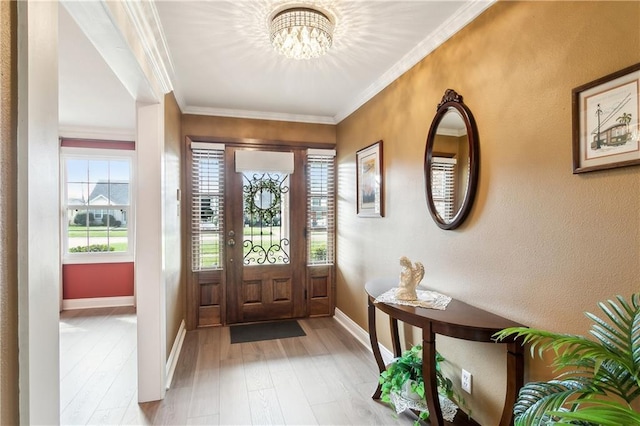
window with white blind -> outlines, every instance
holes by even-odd
[[[307,256],[308,265],[333,264],[335,253],[335,233],[334,229],[335,223],[335,150],[327,150],[309,149],[307,155],[307,238],[308,243]]]
[[[191,142],[192,156],[191,185],[192,194],[191,203],[191,221],[192,239],[191,243],[192,271],[220,269],[223,267],[222,250],[224,239],[223,215],[224,211],[224,145]]]
[[[435,207],[437,211],[444,221],[449,221],[453,218],[454,212],[455,176],[456,158],[434,157],[431,169],[432,177],[432,196]]]

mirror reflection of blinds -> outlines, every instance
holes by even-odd
[[[223,224],[224,202],[224,145],[200,143],[192,143],[192,173],[191,188],[192,192],[191,223],[192,239],[191,243],[192,261],[192,271],[196,271],[218,269],[222,268],[222,249],[224,242],[224,228]]]
[[[327,150],[309,149],[307,155],[307,231],[307,263],[311,265],[334,264],[335,247],[335,150]]]
[[[456,158],[433,157],[431,169],[432,177],[432,196],[435,207],[444,221],[449,221],[454,217],[455,172]]]

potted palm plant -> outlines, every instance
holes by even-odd
[[[532,357],[537,353],[541,358],[544,352],[551,350],[555,355],[552,365],[558,376],[551,381],[527,383],[520,391],[518,399],[514,407],[515,425],[571,424],[612,426],[631,425],[640,425],[640,415],[631,405],[640,395],[640,293],[632,295],[630,302],[617,295],[617,301],[600,302],[599,306],[609,320],[604,320],[590,313],[585,314],[593,323],[590,332],[592,339],[583,336],[548,332],[543,330],[520,327],[505,329],[495,335],[498,340],[514,335],[522,338],[524,343],[530,344]]]

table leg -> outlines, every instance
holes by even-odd
[[[398,327],[398,321],[396,318],[390,317],[390,329],[391,329],[393,349],[394,353],[394,357],[398,358],[402,355]]]
[[[513,411],[513,407],[516,401],[518,392],[524,384],[524,363],[523,348],[519,341],[507,343],[507,385],[505,403],[500,423],[500,426],[509,426],[514,424]]]
[[[431,327],[429,326],[422,329],[423,341],[423,363],[422,370],[424,382],[425,396],[429,412],[429,421],[431,426],[439,426],[443,425],[443,419],[437,390],[436,367],[436,359],[435,334],[431,332]]]
[[[369,333],[372,351],[377,364],[379,368],[380,373],[384,372],[386,368],[381,354],[377,336],[375,314],[376,309],[373,301],[369,296],[368,303],[368,319]],[[381,386],[379,382],[376,390],[372,396],[373,399],[380,399],[381,393]]]

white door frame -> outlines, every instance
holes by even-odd
[[[21,424],[59,424],[59,308],[58,304],[61,263],[59,226],[60,222],[59,195],[58,92],[58,4],[54,2],[22,1],[18,3],[18,155],[17,163],[18,185],[18,333],[19,355],[19,404]]]
[[[18,3],[18,274],[20,420],[22,424],[58,424],[60,420],[59,355],[59,307],[60,293],[61,260],[60,241],[58,107],[58,1],[25,0]],[[139,401],[162,399],[165,391],[166,313],[162,251],[156,250],[136,262],[137,280],[146,271],[145,279],[136,285],[138,312],[138,336],[153,336],[138,341]],[[135,99],[148,104],[138,106],[138,146],[142,151],[160,153],[164,147],[164,123],[163,98],[168,86],[149,82],[148,66],[141,66],[135,52],[146,52],[140,47],[141,41],[129,40],[127,46],[137,46],[123,56],[122,42],[117,49],[103,37],[102,44],[95,45],[119,78]],[[153,155],[153,165],[146,158],[142,170],[147,180],[145,184],[154,198],[153,205],[145,207],[142,202],[135,214],[148,222],[146,229],[156,229],[155,239],[147,240],[148,233],[139,234],[144,240],[135,242],[137,255],[162,238],[163,158]],[[127,7],[122,2],[65,2],[67,9],[79,8],[72,15],[86,31],[101,13],[102,22],[109,21],[118,40],[137,31],[122,31],[121,26],[126,24],[128,15],[109,10]],[[120,59],[125,65],[113,63],[114,51]],[[104,26],[93,30],[104,37]],[[138,193],[144,180],[139,179]]]

